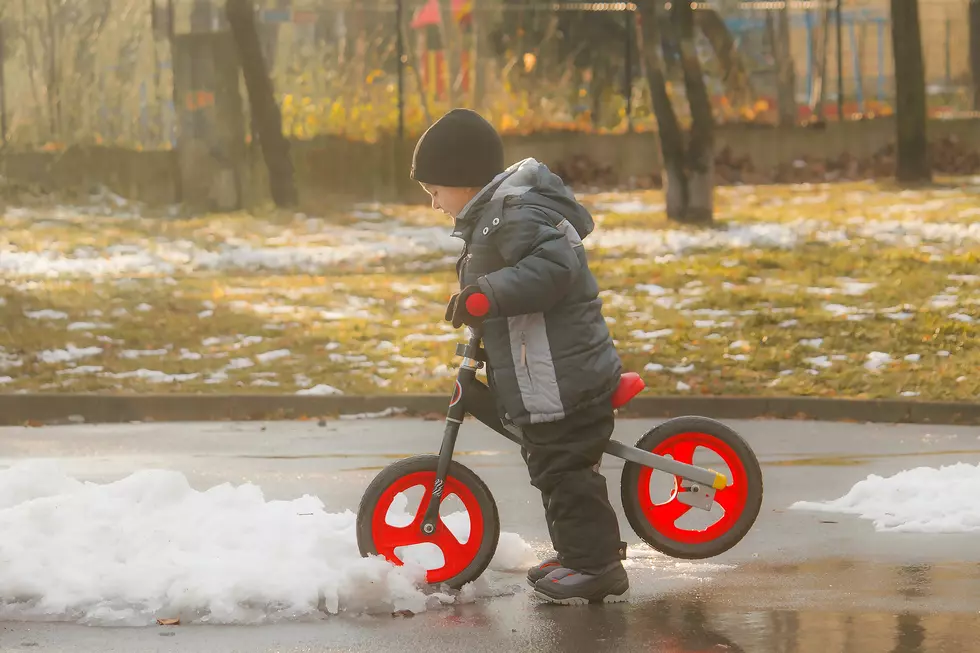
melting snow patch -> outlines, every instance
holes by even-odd
[[[92,330],[112,328],[111,324],[87,322],[75,322],[68,325],[67,330],[71,331],[84,330]]]
[[[343,414],[338,417],[342,420],[353,420],[376,419],[390,417],[407,412],[407,408],[397,407],[390,407],[381,411],[364,413],[350,414]]]
[[[876,283],[861,282],[849,279],[839,279],[838,281],[844,295],[855,296],[863,295],[877,286]]]
[[[25,311],[25,315],[29,318],[38,320],[42,319],[53,320],[63,320],[68,318],[68,314],[64,312],[50,309],[44,309],[36,311]]]
[[[94,374],[100,372],[104,369],[103,366],[97,366],[83,365],[77,367],[59,370],[56,374],[63,375],[67,374],[71,375]]]
[[[778,224],[770,223],[733,223],[725,230],[709,230],[693,232],[680,230],[608,229],[595,234],[589,239],[599,248],[634,252],[650,255],[680,255],[691,251],[724,248],[738,249],[754,247],[793,248],[805,234],[816,229],[817,222],[801,221],[797,223]]]
[[[953,313],[948,316],[951,319],[970,324],[976,320],[971,316],[966,314],[960,313]]]
[[[286,349],[280,349],[258,354],[254,357],[261,363],[268,363],[281,358],[289,357],[291,354],[290,350]]]
[[[804,361],[816,367],[827,368],[831,367],[832,363],[829,361],[827,356],[820,356],[807,358]]]
[[[891,356],[887,353],[879,352],[872,352],[868,354],[867,361],[863,366],[870,371],[876,371],[892,362]]]
[[[297,373],[293,375],[294,384],[302,388],[308,387],[312,385],[312,381],[309,377],[301,373]]]
[[[0,370],[4,370],[13,367],[21,367],[23,364],[23,360],[12,354],[7,354],[0,346]]]
[[[662,287],[658,285],[654,284],[640,284],[636,286],[636,289],[640,291],[645,292],[650,295],[658,296],[663,295],[668,293],[669,291]]]
[[[95,346],[82,348],[77,348],[72,344],[68,344],[65,349],[47,350],[41,352],[36,356],[41,362],[53,364],[71,362],[82,358],[94,356],[102,353],[103,349]]]
[[[980,275],[962,275],[952,274],[947,277],[951,280],[967,283],[980,283]]]
[[[638,330],[631,331],[630,334],[634,338],[642,340],[647,339],[654,339],[671,335],[674,331],[671,329],[663,329],[655,331],[649,332]]]
[[[223,484],[199,492],[182,473],[148,469],[107,484],[84,482],[68,476],[51,463],[30,461],[0,472],[0,552],[0,559],[18,561],[0,568],[0,596],[7,597],[0,609],[2,619],[64,621],[103,626],[148,626],[160,618],[180,616],[186,623],[255,624],[294,619],[322,618],[322,612],[382,614],[405,610],[416,613],[457,599],[446,595],[426,595],[422,590],[423,568],[411,563],[397,568],[378,556],[362,558],[356,544],[354,512],[328,513],[321,500],[308,494],[293,500],[268,501],[259,486]],[[527,544],[516,535],[502,533],[491,569],[522,568],[537,561]],[[446,516],[460,531],[456,515]]]
[[[873,521],[878,532],[956,533],[980,531],[980,507],[974,499],[980,489],[980,465],[957,463],[937,468],[921,467],[904,471],[887,478],[872,474],[856,484],[847,494],[833,501],[819,502],[802,501],[790,505],[791,509],[853,514]]]
[[[664,204],[649,204],[639,200],[627,200],[616,202],[600,202],[595,205],[597,209],[611,213],[622,214],[652,213],[665,211],[666,207]]]
[[[935,308],[949,308],[958,305],[959,299],[956,295],[944,294],[933,296],[930,301],[930,305]]]
[[[117,379],[123,379],[134,378],[146,381],[152,383],[177,383],[192,380],[198,377],[199,373],[177,374],[169,374],[161,371],[145,369],[141,369],[117,373],[107,373],[106,376]]]
[[[296,395],[310,395],[319,396],[338,395],[342,395],[343,392],[329,385],[323,384],[319,384],[313,387],[297,391]]]
[[[256,379],[251,382],[251,386],[264,387],[277,387],[281,384],[275,381],[259,378],[261,379]]]
[[[168,353],[168,349],[158,349],[154,350],[123,350],[119,355],[124,358],[131,359],[135,359],[140,357],[163,356]]]

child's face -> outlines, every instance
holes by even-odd
[[[422,188],[430,195],[432,208],[443,212],[454,218],[456,218],[469,201],[478,193],[480,189],[472,188],[449,187],[426,184],[421,184]]]

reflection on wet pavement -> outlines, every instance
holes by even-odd
[[[665,653],[964,653],[980,650],[980,620],[976,612],[932,614],[909,609],[895,612],[882,612],[867,610],[797,610],[779,609],[759,611],[730,610],[725,604],[696,598],[673,597],[613,609],[598,606],[580,609],[578,613],[558,608],[532,621],[539,630],[538,637],[521,643],[520,650],[531,650],[535,644],[543,649],[576,653],[611,651],[659,651]],[[521,640],[523,632],[514,634]]]

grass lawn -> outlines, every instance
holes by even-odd
[[[369,206],[339,217],[219,215],[205,218],[140,217],[133,206],[116,206],[110,211],[38,206],[6,209],[0,232],[0,392],[296,392],[363,394],[450,391],[455,342],[464,336],[442,322],[445,301],[454,288],[453,261],[461,243],[449,237],[448,218],[417,207]],[[980,192],[968,178],[931,190],[901,192],[884,184],[864,183],[722,188],[717,191],[718,226],[704,231],[666,223],[659,192],[602,194],[582,198],[596,214],[598,229],[586,242],[603,294],[609,323],[627,368],[640,372],[654,394],[790,395],[975,400],[980,395]]]

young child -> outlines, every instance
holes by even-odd
[[[433,207],[455,218],[454,235],[465,242],[457,267],[461,290],[451,300],[445,317],[456,325],[482,326],[488,376],[502,419],[522,428],[525,444],[523,452],[533,486],[541,491],[551,539],[558,556],[528,570],[528,580],[540,597],[558,604],[626,600],[630,583],[622,563],[626,545],[621,541],[617,517],[609,501],[604,477],[598,471],[598,464],[615,425],[611,397],[619,381],[622,366],[602,314],[597,283],[590,270],[582,241],[594,228],[593,218],[552,171],[531,158],[504,169],[502,140],[492,126],[475,112],[456,108],[442,117],[427,130],[416,146],[411,175],[430,194]],[[484,311],[472,308],[482,302]]]

